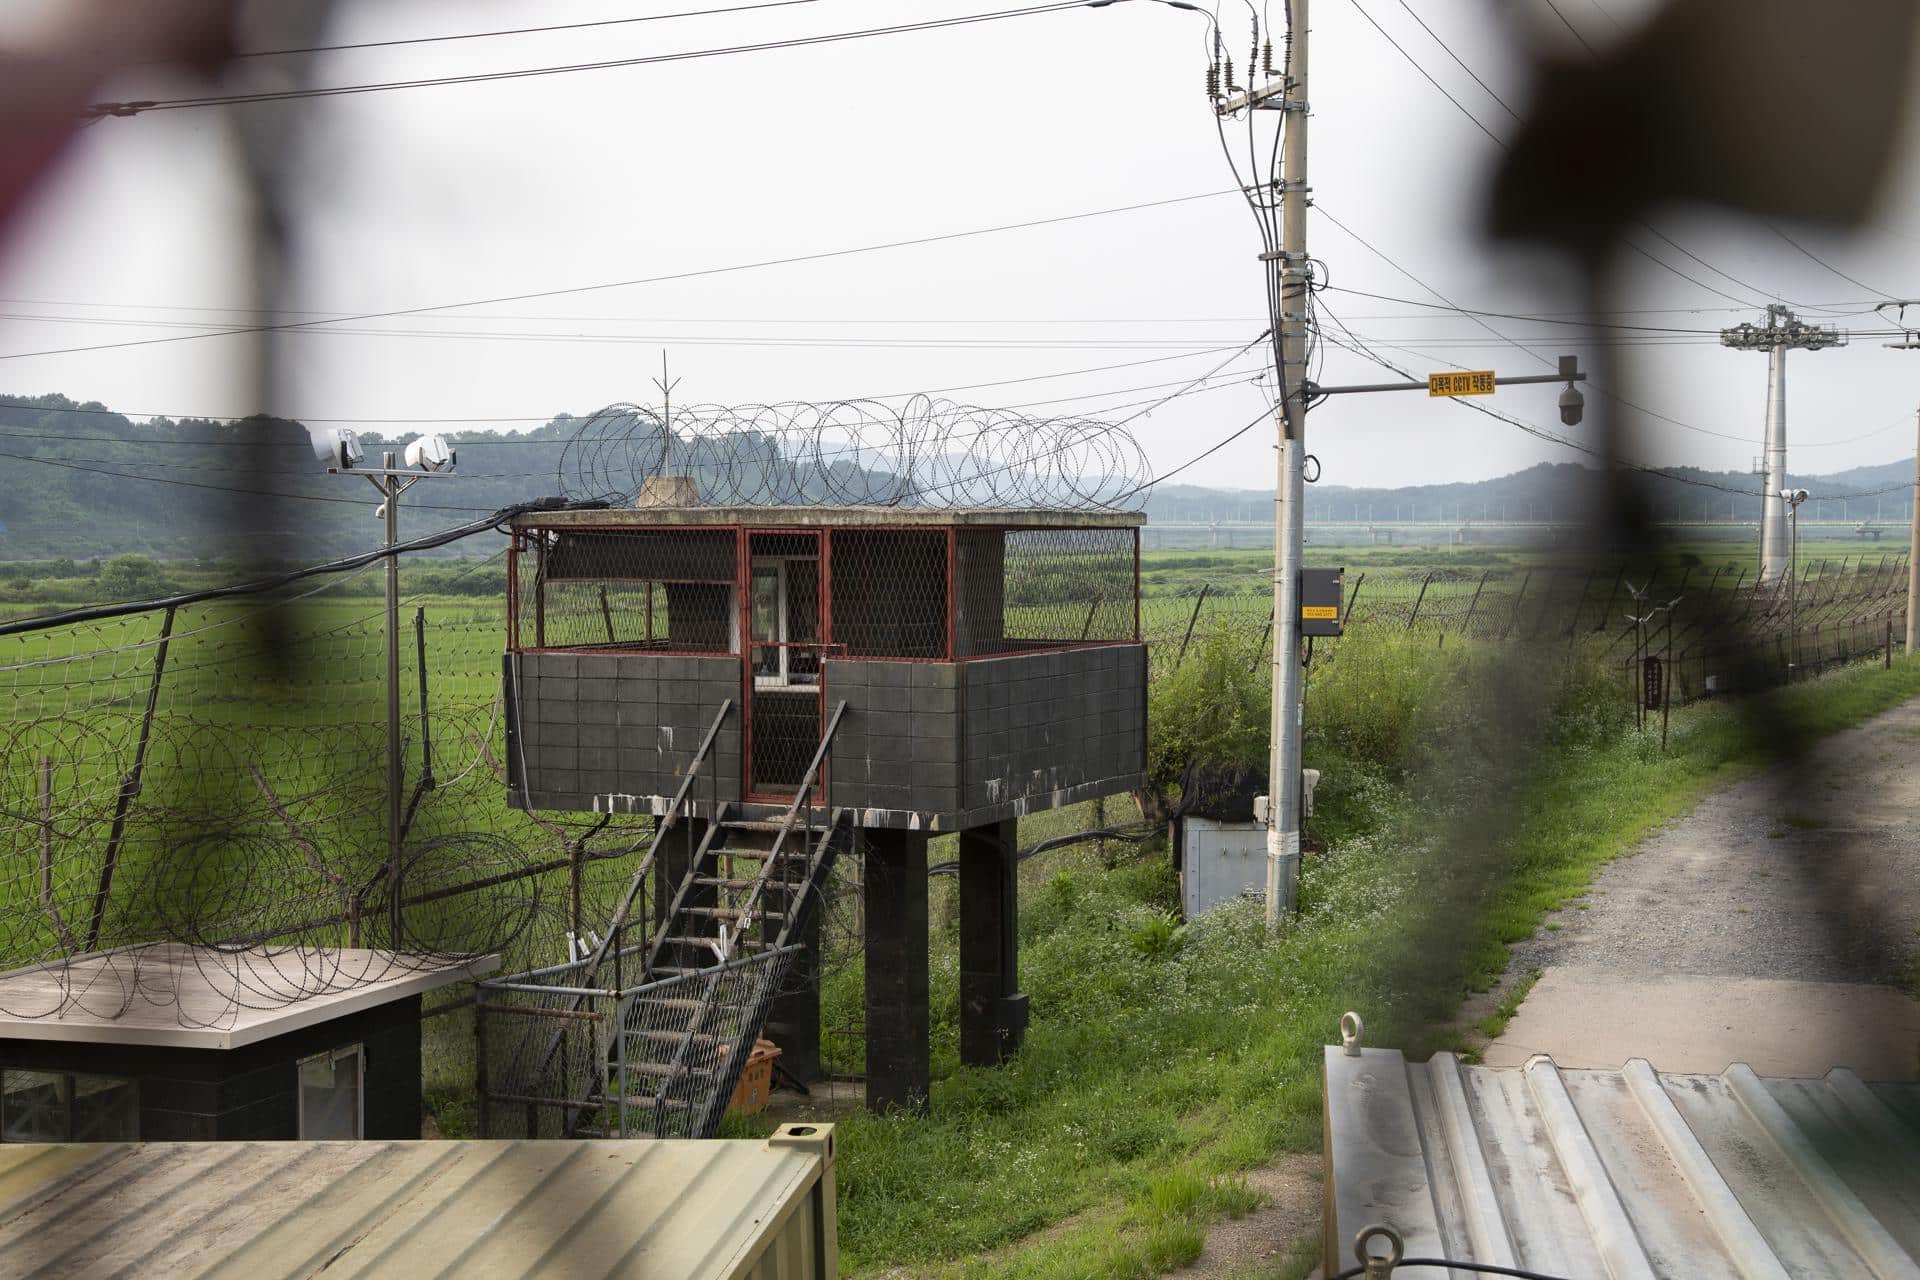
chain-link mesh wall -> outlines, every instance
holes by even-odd
[[[1081,644],[1129,641],[1135,638],[1137,580],[1136,531],[1132,529],[962,529],[955,534],[955,638],[958,657],[988,656]]]
[[[831,587],[832,631],[837,656],[936,659],[948,657],[948,531],[941,528],[922,529],[835,529],[831,538]]]
[[[605,531],[536,528],[519,530],[513,555],[514,607],[510,636],[513,648],[573,648],[627,651],[727,653],[736,651],[735,585],[737,580],[738,536],[732,529],[677,528]]]

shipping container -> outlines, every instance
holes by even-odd
[[[9,1273],[54,1276],[224,1277],[257,1280],[325,1274],[328,1280],[365,1276],[648,1277],[669,1280],[829,1280],[837,1274],[833,1126],[794,1124],[763,1140],[607,1140],[0,1144],[0,1255]]]

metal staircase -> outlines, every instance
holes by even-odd
[[[716,1130],[747,1058],[757,1039],[833,860],[848,844],[853,828],[844,810],[818,819],[798,801],[782,820],[762,822],[722,818],[709,828],[649,949],[644,970],[648,981],[620,999],[607,1060],[607,1087],[593,1112],[583,1112],[577,1133],[700,1137]]]
[[[751,820],[717,800],[668,902],[646,920],[645,889],[674,832],[688,838],[689,794],[733,705],[722,705],[594,953],[577,961],[481,983],[477,1009],[492,1037],[482,1030],[478,1069],[482,1133],[493,1135],[708,1137],[715,1133],[800,942],[833,861],[853,840],[851,815],[814,806],[831,743],[847,707],[843,701],[831,712],[812,759],[783,815],[773,820]]]

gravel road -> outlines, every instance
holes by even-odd
[[[1815,1075],[1842,1064],[1884,1080],[1920,1077],[1920,1003],[1913,998],[1920,938],[1920,703],[1915,701],[1823,741],[1807,757],[1720,790],[1598,875],[1588,899],[1555,915],[1552,927],[1514,948],[1510,976],[1538,969],[1542,975],[1503,1034],[1485,1050],[1490,1065],[1515,1065],[1536,1052],[1550,1052],[1562,1066],[1616,1067],[1628,1057],[1646,1057],[1664,1071],[1718,1071],[1739,1060],[1766,1074]]]

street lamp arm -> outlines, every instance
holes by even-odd
[[[1328,386],[1309,381],[1304,384],[1307,394],[1312,397],[1343,394],[1422,390],[1429,390],[1429,383],[1425,381],[1412,381]],[[1586,371],[1576,371],[1570,374],[1554,374],[1499,376],[1494,379],[1495,385],[1541,384],[1567,382],[1583,382],[1589,379]]]

